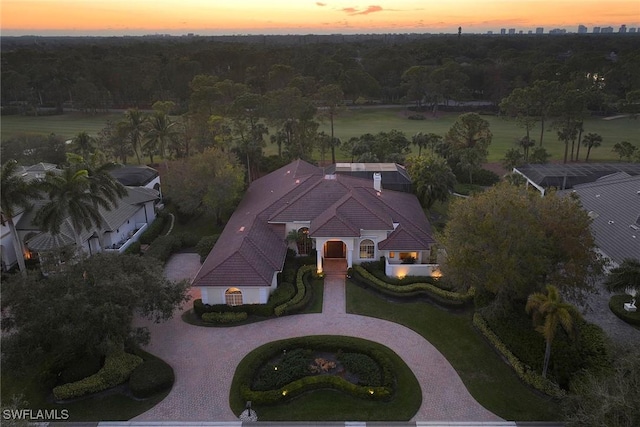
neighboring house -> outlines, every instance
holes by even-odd
[[[143,233],[156,217],[156,205],[160,200],[160,183],[157,171],[147,167],[124,167],[116,170],[112,175],[127,187],[128,194],[111,210],[100,208],[103,226],[88,230],[83,230],[81,237],[83,244],[81,250],[89,255],[104,251],[122,253]],[[33,221],[37,210],[47,202],[42,200],[34,202],[33,208],[26,212],[20,212],[14,219],[19,238],[25,243],[25,260],[35,256],[46,257],[46,253],[75,244],[74,234],[69,218],[62,223],[60,232],[57,236],[41,230]],[[8,270],[17,263],[12,239],[7,227],[2,224],[2,268]],[[39,164],[22,168],[21,173],[28,179],[43,179],[47,171],[57,171],[55,165]]]
[[[547,164],[528,164],[520,167],[514,168],[513,172],[522,175],[526,180],[528,185],[532,185],[544,195],[547,189],[553,188],[557,190],[567,190],[572,188],[577,185],[593,182],[602,177],[610,175],[619,172],[624,172],[631,176],[635,176],[640,175],[640,163],[585,163],[557,164],[549,163]]]
[[[640,176],[631,176],[626,173],[618,173],[598,179],[594,182],[575,186],[571,192],[578,195],[583,207],[588,213],[592,220],[591,228],[600,251],[612,261],[611,268],[617,267],[625,258],[640,258]]]
[[[270,294],[277,287],[277,274],[282,271],[288,247],[297,250],[296,244],[287,241],[287,235],[293,230],[307,235],[316,251],[317,272],[323,272],[323,261],[328,258],[344,259],[348,267],[366,261],[378,260],[383,255],[386,259],[387,275],[399,277],[407,275],[439,275],[438,265],[434,262],[437,250],[431,251],[435,243],[430,225],[415,195],[382,189],[381,179],[364,179],[338,174],[325,174],[323,169],[300,160],[289,164],[253,182],[193,281],[193,286],[200,289],[204,304],[238,304],[266,303]]]
[[[17,265],[17,260],[14,247],[14,241],[8,225],[3,221],[0,222],[0,262],[2,271],[7,271]],[[20,166],[16,173],[22,176],[27,182],[35,179],[43,179],[48,171],[56,171],[56,165],[47,163],[39,163],[31,166]],[[13,218],[14,224],[18,223],[24,214],[24,211],[18,211]],[[25,253],[24,256],[29,257],[30,253]]]
[[[369,179],[374,179],[374,176],[380,176],[383,189],[390,190],[401,191],[410,193],[412,190],[412,181],[405,167],[395,163],[336,163],[325,168],[325,174],[337,174]]]

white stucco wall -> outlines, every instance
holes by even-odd
[[[278,272],[276,272],[272,278],[271,286],[258,287],[254,286],[214,286],[198,287],[201,293],[202,303],[211,305],[226,304],[225,292],[230,288],[237,288],[242,292],[243,304],[266,304],[271,293],[277,288],[277,278]]]

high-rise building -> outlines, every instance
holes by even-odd
[[[544,28],[542,27],[537,27],[535,31],[535,34],[543,34],[544,32]]]
[[[619,28],[618,32],[622,34],[627,33],[627,28],[625,24],[622,24]]]
[[[557,28],[549,31],[549,34],[555,34],[553,35],[562,34],[566,34],[566,30],[564,29],[557,29]]]
[[[595,34],[599,34],[601,31],[601,27],[597,26],[594,26],[593,29],[593,33]]]
[[[508,34],[511,35],[515,35],[516,31],[515,28],[511,28],[508,30]]]
[[[613,33],[614,31],[613,27],[609,26],[607,27],[602,27],[601,29],[601,33]]]
[[[578,34],[586,34],[588,30],[587,27],[583,25],[579,25],[578,28]]]
[[[636,33],[637,29],[634,27],[630,28],[629,28],[628,32],[631,33]]]
[[[506,33],[506,29],[502,28],[500,31],[501,36],[502,35],[505,35]]]
[[[494,32],[490,30],[488,31],[487,32],[488,35],[492,35],[493,33]]]

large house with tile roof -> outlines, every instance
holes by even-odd
[[[342,259],[348,266],[385,257],[387,275],[401,277],[408,275],[438,275],[439,271],[435,259],[434,240],[429,223],[416,197],[408,193],[382,189],[380,176],[368,179],[336,174],[326,174],[322,168],[297,160],[253,182],[193,281],[193,286],[200,289],[204,304],[243,304],[266,303],[271,292],[276,288],[278,273],[282,271],[288,248],[294,249],[295,244],[287,241],[287,235],[293,230],[308,236],[316,253],[317,272],[322,272],[325,258]]]
[[[592,220],[591,227],[597,245],[600,250],[611,262],[611,267],[618,267],[625,258],[631,258],[640,259],[640,175],[633,176],[623,171],[601,178],[593,182],[574,186],[572,192],[578,195],[582,205]]]

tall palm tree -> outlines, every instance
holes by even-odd
[[[150,119],[150,126],[145,135],[147,141],[144,147],[149,151],[157,151],[162,159],[165,159],[165,155],[167,150],[167,145],[169,140],[176,132],[174,129],[175,123],[171,121],[168,115],[161,111],[156,111]]]
[[[125,114],[124,126],[129,140],[137,158],[138,164],[141,164],[140,154],[142,149],[142,144],[143,136],[148,128],[147,117],[142,112],[137,109],[128,109]]]
[[[587,147],[587,153],[585,158],[585,162],[588,162],[591,149],[596,148],[600,146],[603,140],[602,136],[596,133],[588,133],[583,139],[582,144]]]
[[[541,293],[532,293],[528,298],[525,309],[528,314],[533,314],[533,321],[537,331],[542,334],[546,342],[543,371],[541,376],[546,377],[551,351],[551,345],[557,331],[559,325],[570,335],[573,331],[574,321],[579,315],[574,309],[572,305],[562,301],[557,288],[551,285],[546,285],[547,294]]]
[[[426,147],[428,142],[426,135],[419,131],[412,137],[412,144],[417,146],[419,149],[418,157],[419,156],[420,158],[422,149]]]
[[[23,245],[18,235],[13,219],[22,210],[30,209],[32,201],[40,198],[40,194],[36,181],[28,182],[21,176],[17,174],[18,164],[15,160],[9,160],[2,165],[0,186],[1,190],[0,195],[0,218],[4,226],[5,222],[9,227],[11,235],[14,241],[14,248],[19,268],[22,274],[26,274]]]
[[[75,243],[78,250],[82,247],[81,235],[83,230],[89,230],[95,226],[100,226],[102,222],[102,217],[100,213],[100,207],[110,210],[115,203],[115,190],[106,188],[104,183],[106,179],[103,173],[90,175],[89,171],[81,166],[73,164],[63,170],[62,174],[47,173],[42,185],[50,200],[37,211],[34,221],[51,234],[56,235],[60,233],[62,224],[68,219],[73,229]]]

